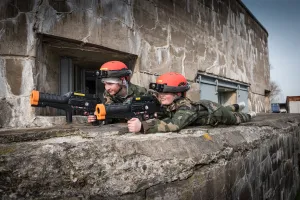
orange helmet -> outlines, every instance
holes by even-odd
[[[125,80],[129,81],[129,77],[132,73],[132,71],[128,69],[126,65],[122,62],[118,61],[110,61],[105,63],[99,68],[101,69],[96,71],[96,76],[97,76],[102,79],[103,78],[120,78],[121,80],[125,79]]]
[[[149,88],[157,91],[158,92],[162,92],[179,93],[183,93],[189,90],[190,88],[190,87],[185,77],[182,75],[178,73],[174,72],[169,72],[160,76],[156,79],[156,83],[150,83]]]
[[[122,62],[118,61],[111,61],[104,63],[100,68],[100,70],[104,70],[109,71],[117,70],[128,69],[126,65]]]

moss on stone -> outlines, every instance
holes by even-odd
[[[71,136],[77,135],[79,134],[75,132],[77,131],[71,132],[62,131],[58,131],[54,134],[56,135],[52,137],[61,137],[70,136],[73,135]]]
[[[0,147],[0,155],[3,155],[11,153],[15,151],[17,149],[14,147],[11,146],[7,147]]]

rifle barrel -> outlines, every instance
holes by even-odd
[[[31,105],[35,106],[39,105],[40,102],[43,102],[64,104],[68,103],[68,101],[70,97],[66,96],[64,96],[53,94],[43,93],[36,90],[34,90],[31,92],[30,101]]]

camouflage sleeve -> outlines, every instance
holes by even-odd
[[[133,93],[134,96],[142,96],[147,94],[147,89],[143,87],[130,83],[129,86],[128,90],[132,92],[129,93]]]
[[[157,98],[158,98],[158,92],[155,91],[151,89],[148,89],[150,90],[146,90],[148,91],[144,94],[149,96],[153,96]]]
[[[103,98],[104,102],[102,103],[106,104],[110,104],[114,103],[114,102],[111,96],[109,95],[108,94],[106,91],[103,93]]]
[[[167,132],[176,132],[189,125],[197,119],[197,112],[192,110],[188,107],[182,106],[176,112],[173,116],[172,118],[166,118],[162,120],[157,119],[144,121],[142,123],[142,132],[145,133]]]
[[[141,94],[147,95],[148,93],[147,89],[143,87],[142,88],[141,92],[140,90]]]

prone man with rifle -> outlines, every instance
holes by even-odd
[[[194,125],[198,126],[205,125],[217,126],[218,124],[231,125],[237,125],[244,122],[250,121],[255,115],[254,113],[248,113],[248,114],[240,112],[244,106],[237,104],[230,105],[225,107],[217,103],[207,100],[201,100],[198,102],[194,102],[186,97],[186,93],[190,88],[189,84],[184,76],[175,72],[169,72],[160,76],[156,79],[156,83],[150,83],[149,88],[158,92],[158,98],[160,102],[165,109],[164,116],[158,119],[141,121],[137,118],[133,118],[128,121],[128,127],[130,132],[152,133],[161,132],[176,132],[190,125]]]

